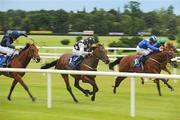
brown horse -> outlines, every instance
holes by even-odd
[[[96,47],[93,47],[93,55],[88,56],[80,63],[79,68],[78,70],[85,71],[96,71],[99,60],[101,60],[106,64],[110,63],[109,62],[109,59],[107,55],[107,51],[105,49],[103,45],[99,44],[97,44]],[[84,93],[86,96],[91,95],[92,95],[91,100],[94,101],[95,99],[95,95],[97,91],[98,93],[98,86],[96,85],[95,78],[97,76],[83,75],[70,75],[72,76],[76,79],[75,80],[74,86]],[[46,69],[55,66],[56,69],[66,70],[70,70],[71,68],[69,66],[68,59],[73,55],[69,54],[64,54],[58,59],[50,63],[48,63],[41,67],[41,69]],[[79,101],[75,98],[75,97],[71,89],[71,87],[69,81],[68,74],[61,74],[66,84],[67,89],[71,95],[74,101],[77,102]],[[79,82],[81,79],[84,83],[88,83],[92,85],[93,87],[93,91],[91,92],[88,90],[83,89],[79,84]]]
[[[37,62],[41,61],[40,60],[40,57],[38,53],[39,50],[38,49],[34,44],[26,44],[25,48],[23,48],[19,54],[14,56],[14,57],[11,62],[9,67],[12,68],[26,68],[29,63],[31,59],[33,59]],[[13,83],[12,83],[8,97],[8,100],[11,100],[11,95],[13,91],[13,90],[18,82],[20,83],[27,92],[31,98],[33,102],[35,101],[35,97],[33,97],[27,86],[23,81],[22,78],[25,74],[25,72],[0,72],[0,75],[3,75],[14,79]]]
[[[155,53],[150,55],[148,60],[144,63],[143,69],[141,68],[134,68],[133,65],[133,60],[139,55],[131,55],[121,58],[120,62],[119,63],[119,72],[129,72],[146,73],[152,73],[159,74],[163,68],[163,70],[165,70],[169,71],[166,67],[167,63],[169,63],[171,59],[175,57],[175,50],[173,50],[169,48],[173,46],[171,46],[168,44],[164,49],[164,51],[162,52]],[[157,78],[156,80],[155,78],[156,85],[157,83],[157,88],[160,96],[161,96],[160,85],[159,80],[162,80],[168,87],[169,88],[173,91],[174,89],[169,85],[165,79],[161,79]],[[116,93],[116,89],[120,84],[126,77],[117,77],[115,82],[115,86],[113,86],[114,88],[113,92]],[[173,48],[175,48],[174,46]]]

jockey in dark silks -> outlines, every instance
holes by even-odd
[[[94,43],[95,43],[95,39],[91,37],[86,38],[88,39],[83,39],[76,42],[73,49],[73,55],[77,55],[78,57],[71,63],[75,65],[77,62],[82,61],[85,57],[86,55],[91,54],[92,54],[91,48]]]
[[[5,54],[6,54],[5,65],[9,64],[8,63],[9,56],[10,57],[11,57],[15,51],[15,46],[11,44],[15,41],[15,40],[21,36],[29,37],[27,35],[19,31],[13,31],[9,33],[7,33],[5,34],[0,42],[0,53]]]

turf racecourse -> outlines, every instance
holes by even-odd
[[[157,93],[156,85],[151,81],[145,82],[145,85],[141,85],[140,79],[137,79],[136,84],[136,118],[131,118],[129,114],[130,108],[130,92],[129,79],[126,79],[122,84],[117,90],[117,94],[112,93],[112,87],[115,78],[112,76],[99,76],[96,78],[99,89],[99,91],[96,96],[96,102],[91,102],[90,97],[86,97],[79,91],[73,86],[74,79],[70,78],[72,88],[75,95],[80,103],[75,104],[66,89],[65,84],[60,75],[56,74],[52,74],[52,100],[53,104],[51,109],[47,109],[47,86],[46,75],[41,74],[37,73],[27,73],[23,78],[29,87],[33,95],[37,98],[36,103],[32,103],[29,97],[22,87],[19,84],[12,95],[12,100],[11,102],[6,99],[12,80],[6,77],[0,76],[0,120],[23,120],[21,119],[30,120],[36,119],[39,120],[180,120],[180,81],[174,83],[172,79],[170,82],[175,89],[175,92],[172,93],[168,88],[161,83],[162,94],[163,96],[159,97]],[[27,67],[32,68],[40,68],[42,63],[38,63],[31,62],[31,64]],[[107,71],[108,67],[101,62],[97,70],[102,70]],[[92,89],[91,86],[81,83],[84,88]],[[41,37],[35,36],[36,39],[42,39]],[[51,45],[54,41],[52,39]],[[180,73],[179,69],[177,72]],[[21,45],[21,39],[20,42]]]

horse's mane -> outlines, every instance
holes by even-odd
[[[26,50],[28,47],[29,49],[30,43],[27,43],[25,47],[21,49],[23,50],[22,51]]]
[[[97,47],[102,46],[104,46],[102,44],[98,44],[95,46],[91,47],[90,51],[91,50],[92,51],[96,49]]]
[[[26,46],[23,48],[21,48],[19,54],[23,53],[21,52],[24,51],[30,47],[28,46],[32,45],[30,43],[26,43]]]

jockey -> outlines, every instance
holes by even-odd
[[[78,57],[74,60],[72,64],[76,65],[77,63],[78,62],[84,59],[86,55],[90,54],[91,56],[92,54],[91,48],[94,43],[95,43],[95,39],[93,37],[89,37],[86,39],[82,39],[76,42],[73,49],[73,55],[77,55]]]
[[[21,36],[29,37],[27,35],[19,31],[12,31],[11,33],[7,33],[5,34],[0,42],[0,53],[6,54],[7,55],[5,59],[5,63],[7,66],[8,62],[8,59],[11,57],[15,50],[15,46],[11,44],[15,41],[15,40]]]
[[[137,46],[137,53],[142,55],[144,56],[140,57],[139,61],[135,61],[135,65],[140,63],[144,63],[150,53],[162,51],[162,49],[158,47],[160,47],[160,45],[164,42],[165,44],[165,41],[163,40],[157,42],[157,40],[155,36],[154,35],[152,36],[148,39],[145,39],[139,42]]]

